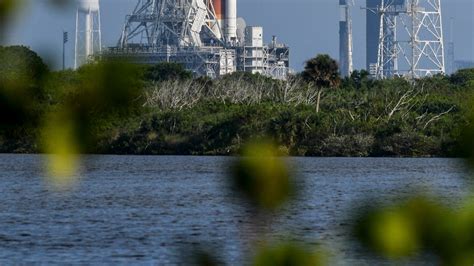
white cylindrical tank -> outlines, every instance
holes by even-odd
[[[99,10],[99,0],[76,0],[78,6],[78,10],[82,12],[98,12]]]
[[[225,17],[225,34],[227,41],[235,41],[237,37],[237,0],[226,0],[225,9],[226,10]]]
[[[76,21],[75,56],[75,66],[76,70],[78,67],[91,61],[93,56],[101,51],[101,37],[100,14],[100,9],[99,0],[75,0],[77,6]]]

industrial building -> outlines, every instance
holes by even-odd
[[[277,42],[275,36],[270,44],[264,44],[264,32],[262,27],[252,26],[247,26],[243,19],[237,17],[237,0],[138,0],[135,8],[131,14],[127,16],[118,44],[102,52],[101,57],[112,57],[125,58],[137,63],[148,64],[155,64],[159,62],[175,62],[180,63],[197,76],[207,76],[214,78],[238,71],[243,71],[262,74],[278,79],[286,79],[290,70],[290,50],[288,46]]]

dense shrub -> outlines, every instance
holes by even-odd
[[[146,68],[144,76],[146,80],[158,82],[164,81],[175,80],[186,80],[192,78],[192,73],[186,70],[183,65],[176,63],[171,63],[163,62],[165,63],[160,63],[150,67]]]
[[[93,139],[89,140],[90,152],[128,154],[235,154],[246,140],[269,135],[280,145],[280,150],[291,155],[310,156],[456,156],[461,130],[469,121],[467,114],[472,110],[471,100],[473,93],[474,75],[472,70],[463,70],[449,77],[439,76],[417,80],[414,84],[404,79],[372,80],[365,71],[355,72],[332,89],[322,91],[298,75],[293,76],[287,81],[274,80],[264,76],[245,73],[234,73],[215,80],[207,78],[194,78],[181,65],[165,63],[150,67],[133,67],[121,64],[101,64],[85,66],[78,71],[70,70],[50,73],[37,55],[25,48],[14,47],[6,50],[27,59],[20,62],[29,64],[30,88],[38,88],[41,96],[35,103],[35,113],[41,113],[47,110],[73,110],[72,114],[86,125],[82,130],[92,131]],[[18,126],[0,132],[0,152],[37,152],[36,129]],[[0,72],[3,80],[16,76],[17,67],[9,66],[17,64],[14,58],[10,63],[0,62]],[[317,98],[321,98],[321,112],[317,112]]]
[[[38,119],[38,115],[42,111],[40,105],[45,100],[45,96],[43,83],[47,74],[49,73],[49,69],[40,57],[34,52],[23,46],[0,47],[0,129],[12,126],[23,126],[26,124],[34,126]]]

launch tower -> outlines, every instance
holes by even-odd
[[[259,27],[246,27],[245,22],[237,17],[237,0],[138,0],[135,8],[131,14],[127,16],[120,38],[116,47],[110,48],[101,56],[127,58],[134,62],[146,64],[155,64],[161,62],[175,62],[183,65],[197,76],[204,75],[214,78],[239,70],[255,72],[279,78],[286,78],[289,70],[289,47],[280,44],[266,45],[257,41],[257,48],[253,42],[249,46],[248,37],[253,38],[263,39],[263,29],[258,31]],[[279,66],[279,71],[275,71],[275,65]],[[284,71],[280,71],[283,66]],[[279,73],[276,77],[274,73]]]

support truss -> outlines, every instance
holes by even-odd
[[[127,16],[126,20],[118,46],[122,48],[126,48],[132,46],[161,47],[165,46],[188,47],[200,47],[208,43],[223,42],[221,33],[216,31],[218,23],[211,0],[139,0],[132,14]]]
[[[381,6],[376,10],[380,16],[380,27],[378,56],[378,60],[376,70],[376,77],[380,79],[397,76],[404,76],[413,79],[445,73],[444,44],[442,21],[442,16],[440,0],[381,0]]]

